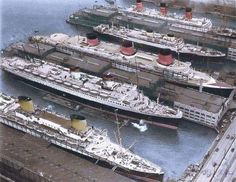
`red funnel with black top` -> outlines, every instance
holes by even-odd
[[[120,51],[123,55],[130,56],[135,54],[136,52],[136,51],[133,46],[133,43],[130,41],[123,41],[122,44],[121,50]]]
[[[136,0],[136,10],[139,11],[143,11],[144,7],[144,6],[142,2],[142,0]]]
[[[192,18],[192,8],[186,7],[185,12],[185,17],[187,20],[191,20]]]
[[[167,66],[172,64],[173,62],[172,54],[170,49],[161,49],[159,55],[159,59],[157,59],[157,62],[160,64]]]
[[[103,80],[106,81],[112,81],[113,79],[113,75],[109,74],[105,74],[103,77]]]
[[[160,14],[164,16],[167,14],[167,8],[166,3],[162,3],[164,2],[160,3]]]
[[[90,46],[96,46],[100,43],[99,42],[97,35],[94,33],[87,33],[86,36],[87,40],[87,44]]]

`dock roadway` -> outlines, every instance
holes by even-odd
[[[211,154],[209,156],[207,160],[198,174],[195,178],[194,182],[231,182],[236,181],[236,118],[234,118],[231,124],[215,147]]]
[[[5,181],[3,180],[9,178],[15,181],[26,181],[24,182],[32,181],[36,182],[40,181],[56,181],[79,182],[110,182],[112,179],[112,182],[129,182],[134,181],[122,176],[115,173],[111,170],[98,166],[69,152],[49,144],[48,142],[38,138],[28,135],[6,126],[0,123],[0,144],[1,148],[0,155],[0,181]]]

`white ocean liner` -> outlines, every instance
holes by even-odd
[[[89,159],[99,164],[101,162],[114,171],[135,179],[146,181],[162,180],[164,174],[161,167],[150,162],[133,153],[128,149],[123,148],[120,144],[113,143],[107,135],[107,131],[98,129],[98,128],[88,126],[84,117],[79,115],[71,115],[71,121],[63,116],[50,112],[33,105],[32,101],[29,97],[21,96],[16,99],[0,92],[0,122],[6,125],[29,134],[38,137],[42,138],[56,145],[87,157]]]

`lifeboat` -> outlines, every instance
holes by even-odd
[[[69,82],[64,82],[64,85],[69,86],[71,86],[71,83]]]
[[[58,135],[57,138],[58,140],[65,141],[65,137],[61,135]]]
[[[65,67],[62,67],[62,70],[66,71],[70,71],[70,69]]]
[[[35,127],[33,124],[29,124],[28,123],[27,128],[32,129],[36,128]]]
[[[96,90],[90,90],[90,94],[91,93],[95,95],[98,95],[100,93]]]
[[[13,62],[8,65],[13,66],[14,66],[14,63]]]
[[[82,87],[81,90],[85,92],[89,91],[89,89],[84,87]]]
[[[54,81],[55,79],[52,77],[48,77],[48,80]]]
[[[54,137],[55,135],[55,133],[51,131],[49,131],[45,134],[50,137]]]
[[[48,62],[48,66],[49,65],[54,67],[56,65],[54,63]]]
[[[42,128],[38,127],[37,129],[36,127],[36,131],[40,133],[44,133],[44,130]]]
[[[32,74],[36,76],[40,74],[36,71],[31,72],[34,73]]]
[[[63,81],[59,79],[54,80],[58,83],[62,83]]]
[[[24,67],[22,66],[17,66],[18,69],[23,70],[24,70]]]
[[[67,142],[72,145],[76,145],[78,143],[76,141],[72,139],[68,139]]]
[[[72,87],[76,89],[77,89],[81,88],[77,85],[73,84]]]
[[[23,70],[26,72],[29,73],[31,72],[31,70],[27,68]]]
[[[45,79],[47,76],[43,74],[40,74],[39,76]]]
[[[100,95],[101,97],[108,98],[109,95],[105,93],[102,93],[101,91]]]

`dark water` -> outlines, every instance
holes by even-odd
[[[179,131],[175,132],[150,126],[146,132],[141,133],[136,129],[130,126],[122,128],[123,144],[128,148],[134,141],[136,143],[133,148],[134,152],[142,156],[163,167],[167,177],[175,178],[179,177],[184,170],[189,164],[199,162],[209,147],[216,136],[216,133],[212,130],[190,122],[183,121],[180,125]],[[2,16],[2,30],[1,49],[16,41],[25,40],[28,36],[33,35],[35,30],[39,31],[39,34],[46,34],[58,32],[64,32],[72,35],[77,34],[77,31],[71,26],[65,23],[65,19],[73,12],[78,9],[88,6],[92,6],[95,2],[91,0],[27,0],[10,0],[2,2],[1,10]],[[27,95],[33,98],[34,102],[44,107],[51,105],[57,112],[68,115],[74,111],[70,110],[49,102],[45,101],[41,99],[45,92],[31,87],[16,80],[7,74],[0,72],[0,91],[16,96],[21,95]],[[86,116],[91,124],[103,128],[107,128],[110,136],[114,140],[114,131],[116,130],[116,126],[106,115],[102,115],[92,110],[82,110],[81,113]],[[119,5],[127,5],[126,1],[120,1]],[[105,2],[102,1],[98,1],[97,4]]]

